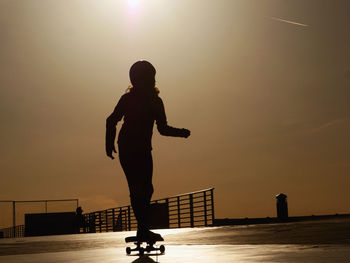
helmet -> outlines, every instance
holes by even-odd
[[[140,60],[133,64],[130,69],[129,74],[130,80],[133,86],[136,86],[144,84],[151,82],[154,82],[155,74],[156,74],[156,70],[153,65],[149,62],[144,60]]]

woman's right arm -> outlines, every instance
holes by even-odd
[[[116,127],[117,123],[121,120],[124,114],[124,100],[125,100],[124,96],[122,96],[119,101],[111,115],[106,119],[106,132],[105,143],[106,155],[112,159],[114,159],[113,154],[114,151],[116,153],[115,145],[116,129]]]

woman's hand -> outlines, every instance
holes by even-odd
[[[110,146],[106,146],[106,155],[112,159],[112,160],[114,159],[113,152],[116,153],[117,153],[115,148],[114,144]]]
[[[186,129],[182,129],[183,135],[182,133],[182,137],[187,138],[189,137],[191,133],[190,130]]]

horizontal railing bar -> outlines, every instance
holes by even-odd
[[[169,212],[178,211],[178,209],[172,209],[170,210],[169,211]],[[189,208],[183,208],[181,209],[180,207],[180,210],[191,209]],[[177,213],[176,212],[176,214],[177,214]]]
[[[204,197],[201,193],[201,195],[195,196],[193,196],[193,200],[198,199],[202,199],[204,202]]]
[[[182,206],[189,205],[191,203],[189,202],[188,201],[190,200],[186,200],[187,202],[185,203],[180,203],[180,208]]]
[[[194,220],[194,223],[201,222],[205,222],[205,219],[201,219],[203,220]]]
[[[192,223],[189,221],[181,221],[181,225],[188,224]]]
[[[185,215],[190,214],[190,211],[187,212],[179,213],[179,215]]]
[[[180,210],[186,210],[190,209],[190,206],[186,206],[188,207],[180,207]]]
[[[193,206],[193,209],[198,208],[204,208],[204,206],[202,205],[197,206],[199,205],[195,206]]]
[[[200,206],[204,207],[205,205],[204,201],[197,201],[193,202],[193,205],[197,204],[195,205]]]
[[[179,195],[172,196],[167,198],[157,200],[157,201],[164,200],[172,198],[175,198],[185,196],[192,194],[202,193],[205,192],[210,191],[215,189],[213,188],[209,188],[207,189],[201,190],[199,191],[191,192]]]
[[[190,217],[181,217],[181,219],[190,219],[192,217],[188,216]],[[181,222],[182,224],[182,221]]]
[[[171,207],[177,206],[177,198],[173,200],[168,200],[168,204],[173,204],[168,206]],[[179,200],[180,205],[190,204],[187,202],[189,199],[189,197],[187,197],[187,198]],[[203,195],[198,195],[200,196],[194,196],[193,199],[196,199],[203,198]],[[195,203],[200,202],[204,203],[204,200],[200,200],[202,201],[195,201],[197,202]],[[211,201],[211,199],[207,199],[207,201]],[[209,197],[210,197],[210,195],[206,196]]]
[[[169,215],[169,216],[173,216],[171,215],[176,216],[177,216],[177,209],[172,209],[174,210],[169,210]],[[176,213],[170,213],[171,212],[175,212],[176,210]]]
[[[195,215],[196,217],[200,216],[204,216],[205,212],[205,210],[197,210],[199,211],[195,211],[193,212],[197,215]],[[201,213],[203,213],[203,215],[198,215]]]
[[[188,214],[191,212],[189,211],[185,211],[187,212],[179,213],[172,213],[168,215],[171,216],[177,216],[178,214],[182,215],[180,214]],[[193,210],[193,213],[196,213],[205,212],[205,210]],[[197,207],[193,207],[194,209],[197,208],[204,208],[200,206]],[[173,212],[177,210],[172,210],[168,212]],[[206,211],[212,211],[210,210],[206,209],[208,210]]]
[[[200,219],[202,220],[195,220],[192,222],[196,223],[201,222],[205,222],[205,219]],[[178,221],[174,221],[172,222],[169,223],[173,225],[178,225]],[[181,226],[183,223],[187,223],[183,221],[182,222],[181,220]],[[191,222],[189,221],[187,222],[189,223]],[[209,222],[209,220],[206,221]]]
[[[172,197],[176,197],[180,196],[179,197],[188,195],[193,194],[201,193],[209,191],[214,190],[214,188],[210,188],[206,189],[198,191],[191,192],[175,196]],[[169,198],[171,198],[170,196]]]

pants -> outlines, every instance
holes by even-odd
[[[129,188],[131,204],[138,224],[138,231],[147,231],[149,228],[149,216],[150,202],[153,192],[152,178],[153,168],[153,163],[151,151],[140,151],[127,149],[127,147],[123,147],[118,144],[119,150],[119,157],[121,165],[126,176]]]

